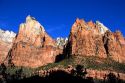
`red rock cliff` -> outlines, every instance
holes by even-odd
[[[27,15],[26,22],[27,23],[23,23],[20,25],[19,32],[14,42],[11,53],[11,61],[14,65],[19,66],[20,66],[37,67],[45,65],[48,63],[56,62],[55,61],[55,56],[59,54],[59,50],[55,47],[56,45],[54,44],[56,44],[54,40],[45,32],[44,28],[39,22],[35,20],[35,18],[28,16]]]
[[[97,56],[101,58],[105,58],[110,57],[114,60],[121,62],[124,62],[125,58],[125,52],[124,54],[125,46],[125,42],[124,38],[120,32],[116,32],[114,33],[112,32],[106,27],[101,23],[98,21],[95,23],[94,23],[91,21],[87,23],[83,20],[77,19],[76,20],[71,29],[71,31],[69,37],[68,45],[67,47],[70,55],[75,55],[79,56],[77,55],[86,56]]]
[[[4,62],[6,60],[8,53],[12,47],[14,39],[15,39],[16,34],[14,32],[10,31],[5,31],[0,29],[0,64]]]

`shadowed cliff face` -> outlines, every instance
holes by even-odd
[[[69,39],[67,47],[68,54],[70,55],[74,55],[89,56],[97,56],[101,58],[105,58],[110,57],[114,60],[120,62],[124,62],[125,58],[125,55],[123,50],[125,50],[125,42],[124,38],[120,32],[116,32],[114,33],[112,32],[106,27],[101,23],[98,21],[95,23],[94,23],[91,21],[87,23],[83,20],[77,19],[75,23],[73,25],[71,29],[70,36],[69,34]]]
[[[45,32],[44,28],[39,22],[35,20],[35,18],[28,16],[27,15],[26,22],[27,23],[23,23],[20,25],[19,32],[14,42],[11,53],[12,59],[11,57],[11,62],[16,66],[22,66],[33,67],[37,67],[45,65],[48,63],[52,63],[55,62],[55,58],[60,52],[60,51],[56,46],[56,42]]]

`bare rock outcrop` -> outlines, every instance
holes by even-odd
[[[14,32],[10,31],[5,31],[1,29],[0,30],[0,64],[3,63],[6,58],[8,54],[8,53],[12,47],[14,39],[15,39],[16,34]]]
[[[125,42],[124,38],[121,33],[120,31],[116,31],[115,33],[110,32],[106,32],[104,36],[104,45],[106,49],[107,55],[113,59],[114,60],[119,62],[123,62],[124,64],[125,58],[125,52],[124,54],[125,46]]]
[[[91,22],[93,21],[88,22],[88,23],[83,20],[77,19],[76,20],[71,29],[67,46],[67,49],[68,55],[73,55],[90,56],[97,56],[101,58],[105,58],[109,57],[116,61],[121,62],[123,62],[124,64],[125,58],[125,52],[124,54],[125,46],[125,42],[124,38],[121,33],[120,31],[116,31],[115,33],[112,32],[105,26],[100,22],[98,21],[96,21],[96,23]]]
[[[57,47],[61,49],[64,49],[65,45],[66,46],[68,39],[68,38],[57,37],[56,42]]]
[[[56,42],[46,33],[44,28],[39,22],[35,20],[36,19],[30,16],[27,16],[26,21],[26,23],[23,23],[20,25],[19,32],[14,42],[11,53],[11,63],[15,65],[16,66],[20,66],[33,67],[37,67],[45,65],[49,63],[51,63],[55,62],[55,58],[60,52],[60,50],[56,48]]]
[[[77,19],[75,23],[73,25],[71,29],[71,30],[68,43],[68,47],[70,47],[67,49],[70,49],[69,54],[71,55],[75,55],[90,56],[99,56],[101,58],[105,58],[107,57],[106,52],[104,46],[102,32],[105,32],[105,28],[103,26],[98,26],[94,23],[91,21],[87,23],[83,20]],[[102,29],[104,28],[104,30]],[[103,31],[100,31],[101,30]]]

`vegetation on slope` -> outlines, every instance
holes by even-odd
[[[106,70],[115,71],[121,73],[125,73],[125,64],[119,63],[115,61],[108,58],[106,59],[101,59],[97,57],[87,57],[77,56],[73,56],[75,57],[71,57],[67,59],[65,59],[57,63],[52,63],[45,66],[40,67],[32,69],[33,68],[19,67],[6,67],[6,70],[5,68],[3,72],[2,67],[0,67],[0,73],[7,73],[5,74],[10,75],[12,76],[18,74],[19,72],[22,76],[29,77],[33,75],[33,72],[41,70],[47,70],[55,67],[60,68],[66,68],[70,65],[72,65],[74,67],[78,66],[76,65],[81,65],[85,67],[87,69],[93,69],[102,70]]]
[[[85,68],[90,69],[105,70],[115,71],[118,72],[125,73],[125,64],[120,63],[113,60],[109,58],[103,59],[101,59],[97,57],[89,57],[75,56],[76,57],[71,57],[60,62],[56,63],[49,64],[45,66],[37,68],[37,70],[42,70],[40,69],[47,70],[51,68],[57,67],[61,67],[65,68],[69,66],[67,65],[72,65],[74,67],[79,64],[84,66]]]

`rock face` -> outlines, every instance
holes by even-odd
[[[11,31],[12,32],[8,31],[5,31],[0,29],[0,64],[3,63],[7,56],[10,49],[11,49],[13,42],[13,41],[15,38],[16,34],[15,33]]]
[[[92,77],[98,79],[104,80],[105,79],[106,80],[108,75],[110,74],[108,73],[113,73],[115,76],[121,78],[119,79],[125,80],[125,74],[123,73],[118,73],[114,71],[104,70],[96,70],[88,69],[87,72],[88,72],[87,77]],[[118,75],[119,75],[120,76],[118,76]]]
[[[64,45],[65,47],[68,41],[68,38],[66,38],[58,37],[56,40],[56,46],[57,44],[58,48],[63,49],[64,47]]]
[[[98,26],[91,21],[87,23],[83,20],[77,19],[75,23],[73,25],[70,33],[68,46],[70,50],[69,52],[71,52],[68,54],[72,55],[76,55],[89,56],[98,56],[102,58],[106,58],[107,57],[103,42],[103,36],[101,35],[104,35],[100,33],[104,32],[103,33],[106,31],[102,29],[104,28],[100,28],[103,26]],[[102,32],[100,31],[101,29],[102,31]]]
[[[110,32],[106,32],[104,36],[104,45],[106,49],[107,55],[113,59],[114,60],[119,62],[123,62],[124,64],[125,58],[125,51],[124,53],[125,47],[125,42],[124,38],[121,33],[120,31],[116,31],[115,33]]]
[[[116,31],[115,33],[111,32],[108,28],[101,23],[102,22],[97,21],[94,24],[92,21],[86,22],[85,21],[80,19],[76,19],[76,21],[73,25],[70,33],[69,38],[63,39],[65,38],[57,38],[57,40],[52,39],[46,32],[43,26],[34,18],[30,16],[27,16],[26,21],[25,23],[20,24],[19,32],[18,33],[16,37],[16,34],[14,32],[4,31],[0,29],[0,63],[4,62],[4,61],[10,64],[14,64],[16,66],[36,67],[42,66],[48,64],[48,63],[52,63],[56,61],[56,59],[59,59],[59,61],[62,54],[68,56],[66,55],[83,56],[96,56],[102,58],[111,58],[116,61],[123,63],[124,63],[125,59],[125,52],[124,54],[125,46],[125,39],[122,35],[120,31]]]
[[[28,16],[27,15],[26,22],[27,23],[22,23],[20,26],[19,32],[14,42],[11,53],[10,52],[11,58],[10,56],[11,63],[12,63],[17,66],[21,66],[36,67],[42,66],[48,64],[46,63],[50,63],[55,62],[55,58],[60,52],[60,50],[56,48],[56,42],[45,32],[44,28],[39,22],[35,20],[35,18]]]
[[[108,80],[108,75],[111,73],[113,73],[116,77],[120,79],[125,80],[125,74],[123,73],[119,73],[114,71],[104,70],[97,70],[91,69],[87,69],[86,71],[87,73],[84,78],[91,77],[95,79],[106,80],[104,81]],[[72,74],[73,69],[74,71],[77,69],[73,68],[75,67],[69,66],[69,68],[60,68],[54,67],[56,68],[51,68],[48,70],[42,70],[34,72],[35,75],[35,73],[38,74],[40,76],[44,76],[44,77],[51,74],[52,72],[63,71],[69,74]],[[83,72],[84,72],[84,71],[83,70]]]
[[[69,39],[67,47],[68,55],[73,55],[90,56],[97,56],[101,58],[105,58],[110,57],[114,60],[121,62],[123,62],[125,60],[125,56],[124,52],[125,48],[125,42],[124,38],[120,32],[117,32],[113,33],[105,26],[100,22],[98,21],[95,23],[94,23],[91,21],[87,23],[84,20],[76,19],[76,21],[73,25],[71,29],[70,36],[69,34]]]

